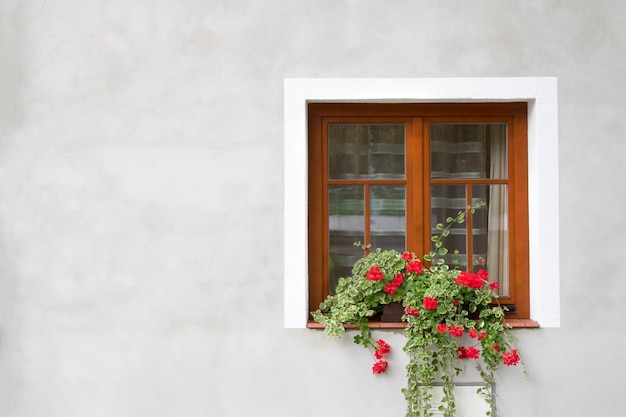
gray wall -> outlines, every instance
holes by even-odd
[[[626,292],[620,269],[625,260],[622,180],[626,174],[624,103],[626,3],[612,0],[443,0],[351,1],[134,0],[1,0],[0,15],[0,415],[8,417],[323,416],[403,416],[404,357],[396,352],[388,375],[372,377],[370,355],[347,339],[329,344],[321,331],[282,328],[283,80],[290,77],[460,77],[557,76],[559,85],[561,268],[561,328],[516,331],[530,377],[526,381],[519,369],[504,369],[498,380],[498,403],[502,417],[621,416],[623,323],[621,303]],[[404,340],[399,332],[381,334],[399,350]]]

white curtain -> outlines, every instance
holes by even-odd
[[[509,295],[509,261],[508,228],[508,191],[506,185],[490,185],[489,190],[488,227],[488,242],[487,265],[491,282],[498,282],[500,296]],[[490,156],[491,160],[490,169],[490,178],[506,178],[507,172],[506,125],[491,125]]]

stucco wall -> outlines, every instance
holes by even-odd
[[[1,417],[272,416],[403,416],[404,357],[396,351],[388,375],[372,377],[369,354],[346,339],[330,344],[319,330],[283,329],[283,81],[293,77],[557,77],[559,86],[561,307],[559,328],[516,331],[530,376],[527,381],[518,369],[504,369],[498,380],[498,404],[502,417],[621,416],[622,376],[622,303],[626,290],[619,268],[626,260],[622,186],[626,149],[624,145],[626,5],[612,0],[478,0],[399,0],[395,2],[319,0],[212,1],[176,0],[1,0],[0,7],[0,411]],[[384,334],[397,349],[404,343],[400,333]]]

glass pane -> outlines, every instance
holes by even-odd
[[[405,177],[405,131],[404,124],[329,124],[328,129],[328,173],[330,179],[396,179]]]
[[[406,204],[405,189],[405,185],[374,185],[370,187],[370,228],[372,249],[380,248],[384,250],[389,249],[394,249],[400,252],[404,251],[406,247],[406,221],[405,208]]]
[[[445,178],[449,179],[462,178],[507,178],[507,125],[503,123],[493,124],[452,124],[432,123],[430,127],[431,178]]]
[[[436,229],[436,225],[439,223],[446,225],[446,219],[449,217],[456,218],[459,212],[464,210],[467,204],[466,189],[464,185],[433,185],[431,188],[431,235],[437,235],[441,232]],[[462,269],[466,269],[467,263],[467,238],[466,223],[460,224],[456,223],[451,227],[449,236],[443,240],[443,245],[449,250],[448,254],[443,257],[447,264]],[[435,250],[434,242],[431,250]]]
[[[352,186],[329,186],[329,292],[334,295],[336,286],[340,277],[346,277],[350,275],[353,264],[363,255],[363,250],[353,245],[356,241],[364,242],[365,238],[364,201],[364,187],[359,185]]]
[[[474,185],[472,189],[472,196],[477,200],[484,201],[487,205],[474,213],[473,220],[473,270],[486,269],[489,274],[489,281],[498,283],[498,292],[500,296],[509,296],[509,259],[508,224],[508,194],[506,185]]]

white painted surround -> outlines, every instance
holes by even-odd
[[[544,327],[560,327],[559,270],[559,214],[558,117],[557,79],[552,77],[525,78],[433,78],[411,79],[286,79],[284,85],[284,327],[289,328],[305,328],[308,317],[307,212],[307,102],[395,102],[400,103],[417,102],[485,102],[528,101],[529,184],[530,279],[531,318]]]

